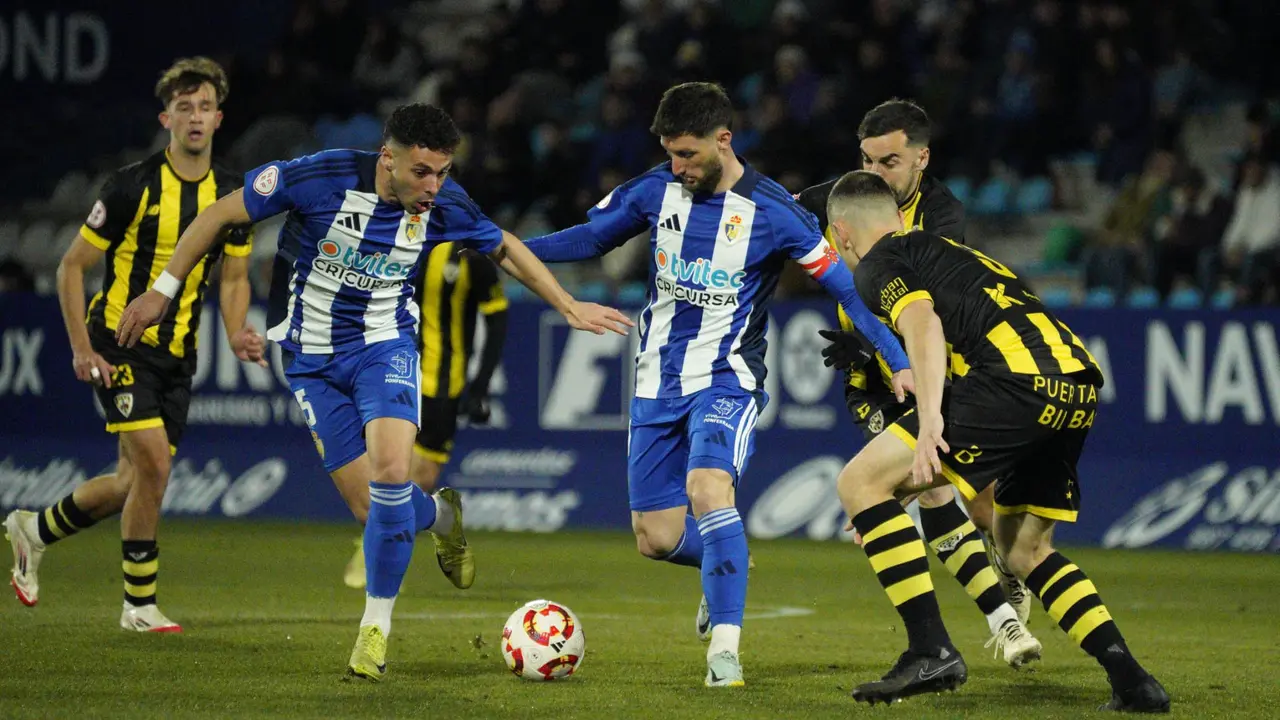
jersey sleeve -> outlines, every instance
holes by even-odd
[[[508,300],[505,295],[499,274],[495,265],[488,257],[474,255],[468,258],[471,275],[471,293],[476,302],[480,313],[487,316],[508,310],[509,305]]]
[[[501,247],[503,237],[501,229],[496,226],[458,184],[449,179],[436,196],[435,205],[428,218],[427,235],[434,242],[458,242],[467,247],[487,255]]]
[[[308,206],[308,198],[322,191],[321,187],[325,180],[334,176],[355,171],[355,160],[321,153],[285,161],[273,161],[247,172],[244,177],[243,198],[246,209],[252,221],[257,222],[284,212]]]
[[[123,240],[125,233],[137,214],[141,191],[139,184],[131,180],[126,172],[116,172],[109,176],[102,188],[89,214],[80,230],[80,234],[93,246],[104,251]]]
[[[602,256],[652,227],[644,208],[658,190],[658,180],[650,176],[639,176],[614,189],[589,210],[587,222],[557,232],[527,240],[526,245],[536,257],[545,262],[571,262]]]
[[[224,254],[234,257],[246,257],[252,254],[254,235],[254,228],[252,223],[233,227],[228,231],[223,250]]]
[[[859,263],[855,277],[858,293],[868,306],[874,308],[894,326],[902,310],[913,301],[922,299],[932,301],[931,294],[923,286],[914,272],[899,258],[887,252],[874,255],[870,254]]]
[[[932,208],[925,213],[925,225],[924,230],[953,240],[960,243],[965,243],[966,217],[963,204],[948,194],[941,194],[936,208]]]
[[[819,228],[825,231],[828,223],[827,218],[827,203],[831,189],[835,185],[835,180],[812,186],[800,192],[796,199],[803,208],[813,214],[818,220]]]

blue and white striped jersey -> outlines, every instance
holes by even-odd
[[[420,311],[413,299],[413,283],[428,252],[437,244],[456,241],[487,254],[502,244],[502,231],[487,218],[454,180],[446,179],[431,208],[420,216],[407,213],[400,204],[387,203],[378,197],[374,182],[378,153],[336,149],[288,161],[269,163],[245,174],[244,203],[253,222],[287,211],[288,215],[280,234],[268,310],[268,338],[291,351],[310,354],[328,354],[398,338],[416,338]]]
[[[527,242],[530,249],[544,261],[565,261],[603,254],[647,230],[650,236],[648,302],[640,318],[640,344],[636,362],[635,395],[640,398],[669,398],[686,396],[712,386],[738,387],[751,392],[764,386],[767,309],[786,259],[796,260],[845,307],[860,329],[877,345],[895,371],[909,367],[904,351],[889,331],[871,315],[854,289],[852,273],[822,236],[816,217],[799,205],[783,187],[744,164],[745,173],[732,189],[721,194],[692,193],[673,175],[669,161],[616,188],[588,212],[588,223]]]

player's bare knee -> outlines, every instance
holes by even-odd
[[[384,458],[374,462],[374,481],[379,483],[398,484],[410,481],[410,460],[406,458]]]
[[[842,470],[837,480],[837,493],[843,507],[851,517],[859,513],[868,507],[867,497],[872,489],[873,479],[870,474],[868,464],[861,461],[856,455]]]
[[[726,472],[721,470],[695,470],[689,473],[686,482],[686,491],[695,515],[699,516],[711,511],[732,506],[734,498],[732,477]]]
[[[921,492],[917,499],[921,507],[926,508],[934,508],[943,506],[952,501],[954,496],[953,492],[950,487],[939,487]]]
[[[971,520],[978,529],[985,533],[993,533],[994,525],[994,510],[989,493],[981,493],[970,500],[964,500]]]
[[[637,550],[647,558],[658,560],[666,558],[679,542],[680,534],[660,526],[655,522],[646,522],[642,519],[633,523],[633,529],[636,539]]]
[[[1011,570],[1019,577],[1024,579],[1047,557],[1054,551],[1048,538],[1022,534],[1006,548],[1001,548],[1001,553]]]

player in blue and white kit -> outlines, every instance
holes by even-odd
[[[633,526],[639,551],[650,558],[701,568],[704,597],[698,620],[698,635],[709,642],[706,686],[742,686],[738,647],[747,587],[748,551],[743,525],[735,506],[735,487],[753,451],[755,421],[768,400],[764,390],[767,308],[786,259],[795,260],[833,296],[880,350],[895,373],[894,385],[900,399],[910,383],[907,357],[896,339],[867,309],[855,290],[851,273],[823,237],[815,217],[796,203],[789,192],[736,157],[731,149],[732,104],[719,85],[687,82],[666,91],[650,130],[659,137],[671,160],[616,188],[588,213],[589,222],[528,242],[528,248],[546,262],[567,262],[600,256],[644,232],[650,245],[648,304],[642,313],[629,441],[628,483]]]
[[[280,237],[270,303],[268,338],[282,346],[286,374],[326,468],[358,520],[365,523],[366,608],[347,674],[376,681],[383,677],[391,613],[418,531],[432,532],[441,569],[458,588],[470,586],[475,568],[462,531],[461,504],[457,491],[446,489],[431,497],[409,482],[412,450],[420,419],[420,368],[417,340],[419,312],[411,286],[432,246],[454,241],[487,254],[512,275],[563,313],[573,328],[625,334],[632,322],[616,310],[574,300],[518,239],[494,225],[448,175],[460,136],[450,117],[440,109],[420,104],[397,108],[388,119],[380,153],[338,150],[265,165],[247,173],[244,188],[215,203],[191,222],[152,288],[126,307],[116,335],[122,345],[133,346],[146,328],[175,310],[168,307],[175,290],[225,228],[288,212]]]

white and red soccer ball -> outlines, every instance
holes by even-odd
[[[569,677],[577,668],[585,655],[585,642],[582,627],[576,616],[568,607],[551,601],[539,599],[530,602],[513,612],[504,625],[501,644],[503,656],[509,669],[516,675],[527,680],[547,681]]]

